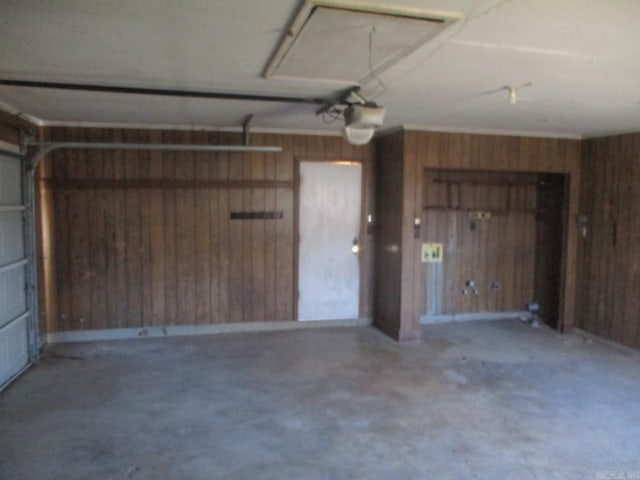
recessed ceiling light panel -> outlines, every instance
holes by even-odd
[[[378,75],[432,39],[457,20],[455,16],[449,16],[438,13],[380,7],[370,8],[343,2],[307,0],[295,18],[263,74],[267,78],[291,78],[326,81],[344,84],[363,83]]]

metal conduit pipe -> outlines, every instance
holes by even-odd
[[[144,150],[181,151],[208,152],[250,152],[277,153],[282,151],[282,147],[276,146],[257,146],[235,145],[205,145],[183,144],[148,144],[126,143],[102,143],[80,142],[28,142],[24,143],[26,147],[35,147],[38,149],[33,155],[30,160],[30,173],[32,176],[43,158],[48,154],[55,150],[62,149],[92,149],[115,150]]]

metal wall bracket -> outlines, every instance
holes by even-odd
[[[349,87],[341,91],[336,95],[335,99],[330,101],[326,101],[325,105],[316,111],[316,116],[321,115],[327,112],[332,108],[338,105],[348,106],[354,103],[366,103],[366,101],[359,93],[361,87],[357,85]],[[356,97],[357,102],[350,101],[350,97]]]
[[[244,146],[248,146],[250,142],[250,124],[253,118],[253,114],[248,114],[245,118],[242,125],[243,131],[243,144]]]
[[[87,150],[91,149],[110,150],[129,150],[148,151],[152,150],[169,151],[225,152],[254,152],[277,153],[282,151],[282,147],[276,146],[254,146],[254,147],[243,145],[205,145],[183,144],[149,144],[127,143],[102,143],[80,142],[41,142],[34,141],[25,143],[27,147],[33,147],[38,148],[28,160],[30,171],[32,179],[39,164],[45,156],[55,150],[62,149],[82,149]]]
[[[29,146],[34,144],[37,140],[36,137],[36,133],[34,129],[24,129],[24,128],[20,130],[20,143],[19,147],[21,155],[26,155],[28,151]]]

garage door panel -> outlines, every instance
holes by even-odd
[[[4,156],[0,156],[0,206],[13,206],[22,204],[21,173],[21,162],[14,158]]]
[[[15,212],[10,212],[0,213],[0,266],[8,265],[23,259],[25,255],[23,229],[23,216],[20,210]]]
[[[25,244],[25,212],[22,185],[22,161],[11,154],[0,153],[0,391],[29,363],[29,325],[33,320],[30,316],[29,311],[26,284],[26,273],[28,266]]]
[[[29,360],[28,355],[27,320],[26,316],[0,328],[0,386],[5,382],[13,377],[27,365]]]
[[[25,286],[25,279],[24,266],[0,273],[0,304],[2,307],[0,310],[0,328],[19,316],[24,313],[27,309]]]

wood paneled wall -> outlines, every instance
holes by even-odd
[[[422,268],[426,290],[420,296],[422,307],[419,312],[426,317],[443,314],[519,311],[524,310],[524,305],[535,300],[534,289],[535,265],[538,260],[535,255],[536,225],[537,176],[533,174],[495,173],[468,171],[426,169],[423,180],[424,200],[421,241],[427,243],[440,243],[444,246],[443,263],[422,263]],[[490,218],[480,220],[474,216],[477,212],[489,213]],[[466,283],[473,281],[473,288]]]
[[[14,145],[20,145],[21,137],[21,131],[29,131],[35,134],[36,130],[34,125],[20,118],[0,110],[0,141],[2,141]]]
[[[425,169],[423,181],[422,243],[442,243],[444,250],[444,261],[440,263],[423,263],[425,290],[419,298],[424,303],[421,312],[426,322],[438,316],[464,313],[517,312],[525,310],[528,303],[539,303],[539,315],[550,325],[557,326],[562,255],[562,240],[564,208],[564,174],[546,174],[443,169]],[[488,214],[489,218],[478,218],[480,214]]]
[[[586,215],[586,237],[580,239],[580,261],[578,296],[578,326],[587,331],[629,346],[640,348],[640,237],[640,133],[584,141],[582,160],[581,214]]]
[[[403,132],[399,131],[379,138],[375,140],[376,152],[376,208],[374,229],[376,240],[375,245],[374,322],[377,327],[388,335],[396,339],[400,337],[398,317],[400,310],[402,294],[402,257],[400,251],[402,246],[403,164]]]
[[[566,195],[568,208],[563,217],[567,226],[563,237],[561,302],[560,314],[564,329],[570,329],[574,318],[575,296],[577,229],[574,219],[578,209],[579,189],[580,142],[571,140],[431,132],[406,131],[401,134],[394,134],[379,140],[387,151],[397,158],[386,158],[387,164],[402,165],[401,181],[396,188],[402,191],[401,223],[400,228],[401,296],[399,308],[395,310],[395,315],[389,314],[389,319],[395,319],[395,324],[386,327],[395,338],[406,339],[420,338],[419,312],[423,304],[424,280],[420,258],[421,239],[414,234],[414,219],[422,217],[423,196],[422,173],[425,168],[486,170],[495,171],[563,173],[567,175]],[[384,205],[388,200],[383,191],[378,191],[377,205]],[[377,310],[394,309],[396,305],[377,305]],[[376,250],[382,255],[390,255],[383,244]],[[381,231],[387,228],[398,231],[398,226],[380,225]],[[382,286],[376,289],[376,295],[380,294]],[[421,229],[428,229],[429,225],[422,225]],[[380,258],[377,263],[385,263]]]
[[[420,241],[414,239],[413,221],[424,199],[420,171],[425,168],[461,169],[567,173],[568,206],[560,266],[563,282],[559,301],[565,330],[570,328],[575,317],[580,328],[631,346],[640,347],[639,253],[635,246],[640,230],[640,133],[584,141],[581,168],[579,164],[581,141],[430,132],[400,131],[377,139],[374,148],[354,148],[335,137],[275,135],[253,135],[255,143],[283,145],[282,155],[183,154],[154,152],[60,152],[40,166],[41,230],[40,271],[40,297],[42,330],[129,327],[256,319],[292,319],[294,294],[295,232],[292,220],[227,223],[225,233],[218,229],[230,210],[270,206],[290,213],[294,206],[294,163],[296,158],[347,158],[365,162],[364,215],[377,200],[375,268],[379,273],[373,290],[374,236],[363,231],[361,316],[372,316],[375,302],[375,323],[394,338],[412,339],[418,334],[421,293],[425,287],[419,260]],[[240,135],[218,133],[54,128],[45,132],[45,138],[59,140],[239,143]],[[0,111],[0,140],[18,144],[20,129],[31,126]],[[579,210],[588,216],[587,237],[579,240],[575,217],[578,212],[579,170],[583,178]],[[576,246],[580,240],[580,264],[576,276]],[[254,181],[286,182],[269,188]],[[372,152],[376,152],[378,171],[372,171]],[[422,227],[422,236],[426,235],[428,220]]]
[[[294,320],[296,296],[295,271],[297,265],[295,211],[296,194],[295,162],[302,159],[354,160],[363,162],[363,217],[373,209],[371,148],[354,148],[338,137],[252,134],[252,145],[282,145],[283,153],[215,153],[58,150],[42,167],[41,185],[52,190],[51,218],[47,219],[55,250],[54,270],[45,281],[47,289],[56,293],[54,305],[45,305],[51,331],[236,322]],[[240,144],[241,135],[209,132],[87,129],[55,128],[48,132],[50,140],[155,143]],[[371,316],[373,240],[367,237],[361,253],[361,317]],[[229,220],[231,211],[281,211],[285,215],[280,220]]]

